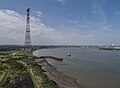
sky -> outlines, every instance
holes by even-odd
[[[105,45],[109,45],[112,43],[115,45],[120,45],[120,4],[119,6],[120,0],[9,0],[11,1],[5,0],[0,0],[0,45],[9,45],[7,44],[14,45],[24,45],[25,38],[26,22],[26,10],[27,8],[31,8],[30,10],[31,18],[30,22],[31,28],[30,27],[31,33],[31,37],[32,45]]]

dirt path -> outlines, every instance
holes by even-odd
[[[23,75],[22,79],[23,78],[21,82],[21,88],[34,88],[33,82],[29,74],[27,73],[23,74]]]

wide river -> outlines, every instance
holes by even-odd
[[[86,88],[120,88],[120,51],[111,51],[103,50],[88,48],[57,48],[53,49],[46,49],[38,50],[34,52],[34,55],[41,56],[53,56],[65,59],[62,61],[58,61],[50,59],[48,59],[48,62],[54,66],[58,68],[58,70],[63,72],[69,76],[77,79],[77,82],[81,85],[82,85]],[[71,56],[66,56],[69,54],[71,54]]]

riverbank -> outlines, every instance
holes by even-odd
[[[58,58],[53,56],[42,56],[37,58],[41,59],[45,59],[49,58],[60,61],[64,61],[63,60],[62,58]]]
[[[85,48],[58,48],[56,49],[52,49],[36,50],[34,54],[38,56],[53,56],[61,58],[63,58],[63,61],[58,61],[48,58],[47,61],[52,65],[55,67],[57,67],[57,69],[65,74],[69,75],[71,77],[76,78],[78,83],[86,88],[120,88],[119,82],[120,80],[120,75],[119,77],[120,71],[119,72],[120,64],[120,58],[119,60],[120,53],[119,51],[115,52],[117,51],[108,50],[110,51],[104,50],[95,49]],[[70,57],[66,56],[69,54],[73,55]]]
[[[70,77],[62,72],[58,71],[56,67],[55,67],[49,63],[48,64],[47,58],[39,58],[38,60],[38,58],[34,61],[38,63],[39,66],[40,64],[41,68],[46,72],[44,72],[48,77],[49,79],[55,81],[58,85],[60,88],[83,88],[83,86],[80,86],[76,81],[76,79],[75,79],[71,77]],[[54,57],[53,59],[55,59]]]
[[[0,88],[59,88],[57,84],[53,81],[49,79],[46,75],[46,74],[42,73],[45,71],[40,68],[42,67],[38,65],[35,61],[36,58],[30,53],[33,53],[28,50],[17,50],[15,51],[8,51],[3,54],[3,53],[0,54]],[[2,52],[4,51],[0,51]]]

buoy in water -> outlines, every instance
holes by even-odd
[[[71,56],[71,54],[67,54],[67,56]]]

